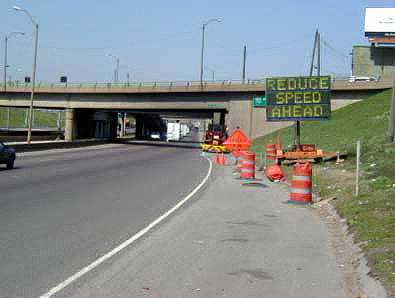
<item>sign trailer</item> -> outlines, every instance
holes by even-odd
[[[268,78],[266,81],[266,97],[268,102],[267,109],[267,121],[285,121],[328,120],[330,117],[330,85],[331,81],[329,76],[322,76],[318,77],[294,77]]]
[[[307,77],[288,77],[266,78],[266,97],[267,101],[266,116],[267,121],[296,121],[296,144],[292,151],[283,151],[280,144],[276,152],[277,163],[280,164],[282,160],[307,159],[319,159],[323,157],[323,150],[316,150],[314,145],[300,145],[300,121],[308,121],[329,120],[331,113],[330,94],[331,84],[331,80],[330,76],[311,76]]]

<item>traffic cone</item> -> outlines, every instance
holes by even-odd
[[[219,165],[221,166],[225,166],[225,162],[224,153],[221,153],[219,161]]]

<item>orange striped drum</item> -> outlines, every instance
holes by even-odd
[[[298,162],[293,167],[293,175],[291,183],[291,188],[290,201],[295,202],[312,203],[312,167],[310,163],[306,163]]]
[[[243,158],[243,162],[241,170],[241,174],[240,177],[243,178],[254,179],[255,177],[255,154],[250,152],[241,152],[242,158]]]
[[[276,160],[276,145],[274,144],[266,144],[266,160],[268,161],[272,161]]]

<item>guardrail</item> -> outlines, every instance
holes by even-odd
[[[40,82],[35,85],[36,89],[44,88],[49,89],[54,88],[58,89],[77,88],[103,89],[142,88],[149,88],[184,87],[186,88],[191,87],[197,87],[201,86],[205,87],[216,86],[241,86],[264,85],[266,80],[265,77],[261,79],[231,80],[199,81],[163,81],[141,82],[134,82],[114,83],[106,82],[102,83],[94,82],[64,83]],[[336,82],[353,83],[351,82],[365,83],[361,81],[355,80],[355,77],[345,76],[340,76],[338,77],[331,77],[332,83]],[[26,89],[31,88],[31,84],[29,83],[9,82],[6,86],[6,88],[21,88]],[[386,80],[391,80],[391,77],[370,77],[370,80],[365,82],[372,84],[377,83],[381,83]],[[4,83],[0,84],[0,91],[4,91]]]

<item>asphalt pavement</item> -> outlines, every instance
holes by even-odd
[[[38,297],[73,274],[91,263],[145,227],[176,204],[196,187],[207,174],[209,162],[201,156],[198,149],[161,145],[157,146],[137,145],[126,143],[75,149],[64,149],[18,154],[14,170],[0,169],[0,298],[33,298]]]
[[[240,180],[234,166],[211,166],[212,154],[202,154],[193,143],[135,142],[76,149],[65,149],[19,154],[14,171],[0,169],[0,298],[60,298],[192,297],[268,297],[272,298],[289,297],[323,297],[330,298],[345,297],[344,283],[329,241],[329,232],[317,213],[307,206],[288,204],[289,190],[284,184],[268,182],[260,172],[256,180]]]
[[[327,228],[315,211],[305,206],[288,203],[289,189],[284,184],[268,182],[261,174],[256,180],[240,180],[231,166],[221,167],[215,166],[208,182],[199,192],[183,209],[171,217],[143,239],[132,245],[101,267],[88,273],[53,297],[96,298],[159,297],[163,298],[194,297],[260,298],[264,297],[277,298],[314,298],[318,297],[333,298],[346,297],[343,281],[331,247]],[[210,160],[213,155],[207,154]]]

